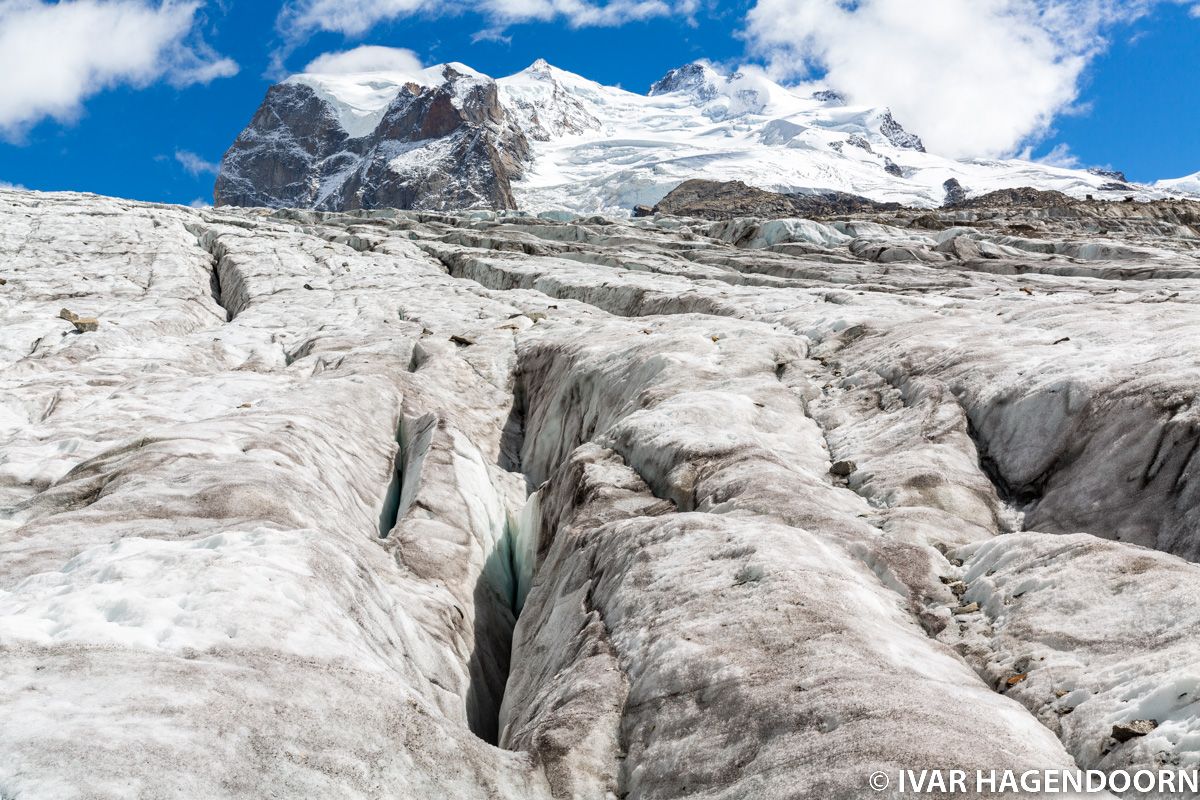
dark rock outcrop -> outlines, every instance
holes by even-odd
[[[315,208],[328,211],[383,207],[429,210],[516,208],[510,182],[519,177],[530,156],[527,138],[501,105],[495,83],[460,73],[447,65],[438,86],[403,85],[371,133],[353,139],[339,122],[335,108],[312,88],[299,82],[272,86],[260,109],[223,158],[214,193],[215,205]]]
[[[891,144],[899,148],[915,150],[921,152],[927,152],[920,137],[905,130],[894,118],[889,110],[884,112],[879,118],[880,133],[889,140]]]
[[[981,208],[1026,207],[1043,208],[1075,205],[1080,202],[1062,192],[1041,190],[1030,187],[1018,187],[998,190],[969,199],[964,197],[959,202],[946,204],[959,208]]]
[[[723,220],[741,217],[776,218],[797,217],[821,217],[871,211],[899,210],[901,205],[893,203],[880,203],[861,196],[837,192],[810,195],[776,193],[752,187],[740,181],[724,182],[694,179],[682,183],[664,197],[652,210],[656,214],[692,217],[711,220]]]
[[[813,93],[812,98],[820,102],[844,105],[846,102],[846,97],[839,92],[832,90],[824,90]]]
[[[701,63],[693,62],[677,68],[669,70],[663,77],[651,85],[648,94],[653,96],[680,91],[685,91],[692,95],[702,102],[714,99],[719,95],[712,83],[714,75],[713,71]]]
[[[1090,167],[1086,172],[1101,177],[1108,178],[1115,182],[1118,182],[1123,184],[1128,183],[1128,179],[1123,171],[1108,168],[1094,167]]]
[[[945,191],[945,195],[944,206],[956,206],[967,200],[967,191],[956,178],[950,178],[943,183],[943,187]]]

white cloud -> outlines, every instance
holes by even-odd
[[[85,98],[121,83],[141,87],[163,78],[179,86],[205,82],[237,73],[237,64],[219,56],[201,42],[190,41],[199,0],[163,0],[158,5],[148,0],[64,0],[55,4],[36,0],[0,0],[0,134],[13,139],[46,117],[68,122],[78,116]]]
[[[507,45],[511,44],[512,36],[505,33],[505,29],[501,26],[493,26],[476,32],[471,38],[471,43],[474,44],[484,41],[494,42]]]
[[[305,72],[324,74],[343,74],[382,71],[409,73],[418,72],[424,68],[418,55],[409,49],[369,45],[364,45],[347,51],[323,54],[312,61],[305,67]]]
[[[378,23],[421,14],[440,15],[477,11],[494,24],[488,30],[498,32],[506,25],[524,22],[562,20],[572,27],[615,26],[638,20],[675,15],[690,16],[698,9],[699,0],[480,0],[476,3],[465,0],[288,0],[279,16],[278,27],[292,41],[300,40],[317,31],[337,32],[347,35],[361,35]]]
[[[990,156],[1014,153],[1021,145],[1046,133],[1055,116],[1071,108],[1077,97],[1080,76],[1092,57],[1105,47],[1104,35],[1114,24],[1131,21],[1150,11],[1157,0],[923,0],[919,5],[910,0],[758,0],[748,14],[745,32],[751,53],[766,60],[774,77],[799,78],[826,71],[828,83],[860,102],[890,106],[900,123],[922,136],[931,149],[945,155]]]
[[[11,190],[26,190],[26,187],[22,185],[0,180],[0,189]]]
[[[212,205],[210,202],[202,198],[196,198],[188,204],[190,208],[199,209],[211,209]]]
[[[1071,150],[1067,143],[1058,143],[1046,154],[1037,158],[1033,157],[1032,148],[1026,148],[1021,154],[1022,158],[1035,161],[1052,167],[1077,168],[1081,166],[1081,161]]]
[[[192,152],[184,150],[177,150],[174,156],[176,161],[190,174],[197,177],[206,174],[217,174],[219,170],[219,165],[213,162],[208,161],[196,154]]]

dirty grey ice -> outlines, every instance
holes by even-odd
[[[576,218],[565,223],[523,214],[197,210],[78,195],[0,191],[0,798],[91,798],[861,798],[873,769],[1183,768],[1200,766],[1200,460],[1200,313],[1200,236],[1194,204],[1165,202],[874,212],[831,221]]]

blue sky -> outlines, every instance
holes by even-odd
[[[641,91],[670,68],[702,57],[731,67],[745,62],[767,65],[783,82],[829,76],[849,85],[854,95],[891,104],[906,127],[985,156],[1005,151],[1123,169],[1134,181],[1176,177],[1200,171],[1200,7],[1183,0],[931,0],[922,7],[944,5],[940,18],[916,21],[922,34],[894,29],[885,5],[903,0],[866,0],[837,6],[838,0],[746,0],[720,3],[686,0],[494,0],[457,8],[419,0],[289,0],[189,0],[0,0],[0,53],[8,41],[33,42],[18,64],[0,62],[0,181],[45,190],[68,189],[182,204],[211,198],[213,166],[249,119],[272,81],[325,53],[371,43],[412,49],[428,64],[455,59],[496,77],[517,71],[539,57],[598,81]],[[58,75],[51,51],[59,45],[84,61]],[[1004,45],[991,54],[970,42],[956,51],[952,40],[981,36]],[[88,46],[71,43],[73,13],[89,15],[77,25]],[[111,26],[101,15],[114,12],[126,14]],[[1065,21],[1048,21],[1054,12],[1066,12]],[[123,39],[154,35],[150,43]],[[991,4],[991,17],[976,11]]]

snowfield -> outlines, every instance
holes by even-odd
[[[0,798],[192,798],[863,798],[873,770],[1200,768],[1200,609],[1190,588],[1200,581],[1200,363],[1200,215],[1189,202],[913,211],[820,221],[561,218],[554,214],[198,210],[79,195],[0,192]],[[543,141],[567,163],[586,147]],[[548,131],[587,118],[538,116]],[[540,77],[502,85],[531,97]]]

